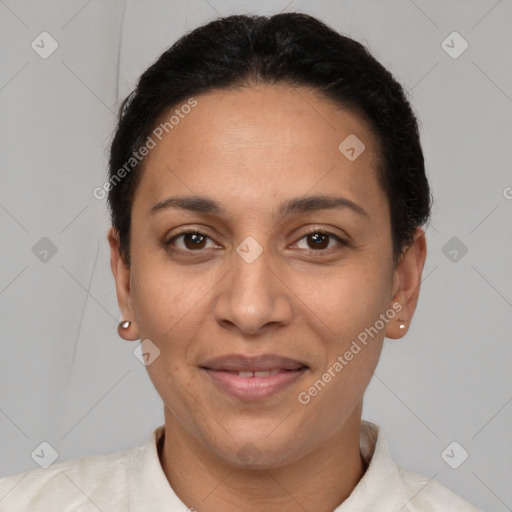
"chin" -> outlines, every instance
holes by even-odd
[[[210,444],[209,449],[213,452],[226,463],[232,466],[254,470],[261,469],[261,470],[279,467],[300,458],[298,441],[297,436],[290,432],[284,432],[280,435],[274,434],[269,435],[268,433],[275,429],[275,425],[269,428],[262,429],[260,434],[253,432],[253,436],[244,431],[238,438],[236,435],[223,437],[223,441],[221,445],[218,441],[213,446]]]

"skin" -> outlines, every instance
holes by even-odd
[[[214,91],[196,97],[198,104],[148,155],[132,209],[130,267],[122,259],[115,230],[110,230],[111,263],[122,317],[133,323],[120,333],[125,340],[150,339],[162,352],[146,369],[164,404],[165,438],[159,454],[163,470],[176,493],[185,504],[202,512],[235,510],[254,511],[331,511],[348,497],[366,470],[358,449],[363,397],[379,358],[384,338],[399,339],[408,329],[399,329],[399,317],[409,325],[417,304],[426,251],[425,231],[417,227],[416,238],[395,267],[393,262],[389,204],[376,178],[376,142],[367,123],[360,116],[343,110],[311,90],[280,85],[257,85],[234,91]],[[221,392],[198,366],[211,358],[232,353],[253,355],[273,353],[301,361],[310,368],[293,385],[263,401],[248,403]],[[308,390],[349,347],[359,333],[372,326],[396,302],[403,308],[306,406],[297,401],[298,393]],[[277,221],[274,215],[281,203],[293,198],[320,194],[342,196],[360,205],[368,215],[361,215],[346,207],[291,214]],[[169,196],[201,195],[217,201],[226,209],[225,217],[169,207],[151,215],[150,208]],[[355,161],[349,161],[337,147],[350,134],[356,134],[367,148]],[[236,247],[249,235],[263,248],[259,257],[250,264],[238,255]],[[180,254],[167,250],[164,243],[193,227],[208,237],[197,246],[188,235],[173,240]],[[310,227],[315,233],[332,232],[349,243],[345,246],[329,236],[319,250],[307,232]],[[249,442],[258,454],[253,464],[243,464],[238,455]]]

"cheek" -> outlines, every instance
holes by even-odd
[[[309,308],[314,311],[318,326],[324,329],[327,336],[342,348],[348,340],[355,337],[366,328],[371,326],[388,307],[389,287],[389,279],[383,267],[377,265],[373,262],[358,261],[354,260],[341,267],[335,272],[330,272],[324,276],[313,277],[309,275],[302,281],[300,297]]]
[[[182,273],[175,271],[168,265],[163,265],[153,260],[145,264],[134,263],[132,270],[134,276],[132,288],[132,299],[134,312],[139,329],[140,335],[151,339],[157,344],[164,344],[170,338],[176,339],[176,333],[180,333],[181,338],[186,337],[184,330],[193,323],[193,319],[201,309],[201,299],[205,298],[210,287],[205,279],[185,278]]]
[[[389,281],[386,269],[375,260],[365,262],[360,261],[346,266],[329,279],[318,281],[324,285],[320,287],[309,286],[304,296],[308,305],[316,313],[310,316],[315,331],[319,333],[326,352],[323,366],[316,375],[318,392],[311,404],[326,421],[337,423],[340,419],[335,416],[341,410],[345,411],[350,410],[360,401],[377,365],[382,348],[386,325],[379,321],[380,315],[388,310]]]

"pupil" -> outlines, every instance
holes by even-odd
[[[187,233],[189,234],[185,234],[184,240],[185,244],[188,249],[194,249],[201,248],[203,247],[199,245],[203,242],[205,237],[201,235],[194,233]],[[188,241],[192,241],[193,242],[189,245]]]
[[[328,235],[320,233],[314,233],[316,234],[309,235],[314,241],[314,245],[318,248],[325,248],[324,246],[320,247],[323,243],[325,246],[325,244],[326,239],[327,241]]]

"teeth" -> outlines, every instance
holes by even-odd
[[[270,375],[270,371],[255,371],[254,374],[255,377],[266,377]]]
[[[239,376],[244,378],[255,377],[267,377],[271,375],[276,375],[281,371],[278,369],[272,369],[274,370],[260,371],[242,371],[238,372]]]

